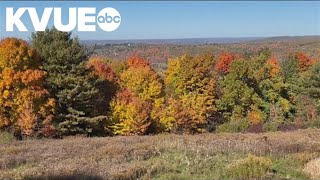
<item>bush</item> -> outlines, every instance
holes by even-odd
[[[318,118],[313,121],[307,122],[305,125],[306,128],[320,128],[320,115]]]
[[[217,132],[231,132],[229,133],[236,132],[244,132],[250,127],[250,123],[246,120],[248,119],[243,118],[243,119],[236,120],[232,120],[229,122],[222,124],[221,125],[217,127]]]
[[[289,105],[287,101],[282,99],[280,102],[271,105],[270,108],[269,113],[269,117],[263,125],[263,130],[266,131],[273,131],[271,132],[277,131],[282,124],[285,123],[286,120],[284,115],[289,109]]]
[[[0,130],[0,144],[9,143],[15,140],[14,136],[8,132],[1,132]]]
[[[277,131],[280,126],[282,123],[282,121],[269,121],[264,124],[263,125],[263,130],[267,132],[272,131],[270,132],[274,132]]]
[[[234,162],[228,165],[225,170],[225,174],[227,178],[236,179],[261,179],[265,177],[267,173],[270,169],[272,165],[272,163],[271,159],[264,157],[258,157],[253,155],[249,155],[247,158],[241,159]]]

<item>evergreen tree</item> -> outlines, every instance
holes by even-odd
[[[312,97],[317,100],[319,105],[320,105],[320,62],[317,62],[309,71],[306,76],[304,80],[305,86],[305,91]]]
[[[90,135],[103,133],[105,117],[94,111],[94,105],[97,98],[98,100],[98,90],[95,86],[99,80],[94,74],[92,74],[90,69],[86,67],[86,63],[88,56],[85,50],[84,46],[82,46],[77,38],[72,38],[71,33],[61,32],[54,28],[43,32],[37,32],[32,34],[32,45],[44,59],[44,69],[48,72],[47,83],[47,87],[50,93],[57,101],[57,107],[55,117],[55,121],[59,130],[65,135],[82,134],[86,134]]]

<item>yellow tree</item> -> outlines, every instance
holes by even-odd
[[[148,133],[154,133],[155,131],[154,127],[159,125],[159,121],[156,112],[158,112],[162,104],[163,100],[163,84],[160,78],[147,61],[137,56],[134,56],[129,59],[127,63],[128,67],[120,76],[120,84],[121,88],[119,92],[117,93],[116,98],[112,101],[111,106],[112,110],[111,111],[114,124],[114,133],[123,135],[138,134],[140,135]]]
[[[42,70],[41,62],[42,63],[40,56],[23,40],[12,38],[8,38],[0,41],[0,128],[5,128],[7,127],[20,129],[23,134],[27,135],[31,135],[35,129],[44,124],[49,124],[52,117],[49,115],[52,113],[55,103],[53,99],[47,98],[48,93],[44,86],[44,79],[46,75],[46,72]]]
[[[213,117],[216,110],[215,105],[215,82],[214,63],[214,59],[212,55],[203,55],[194,57],[186,55],[176,59],[169,60],[167,70],[165,74],[165,83],[168,94],[168,100],[165,105],[162,119],[164,119],[167,123],[167,130],[171,131],[186,132],[188,133],[201,132],[205,131],[207,126],[214,124],[216,120]]]

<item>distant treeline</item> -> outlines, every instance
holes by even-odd
[[[159,73],[153,69],[150,63],[136,54],[126,60],[120,61],[115,61],[106,57],[95,56],[68,33],[51,29],[44,32],[37,32],[32,35],[32,40],[30,44],[20,39],[14,38],[7,38],[0,41],[0,129],[21,136],[50,137],[83,134],[90,136],[125,135],[140,135],[162,133],[241,132],[256,132],[286,130],[293,130],[299,128],[320,127],[320,61],[303,52],[294,52],[284,59],[277,59],[268,48],[262,49],[256,53],[234,53],[226,52],[215,55],[210,54],[186,55],[168,60],[167,68],[164,73]]]
[[[154,65],[159,65],[163,66],[166,64],[167,60],[187,54],[194,56],[209,52],[218,55],[224,52],[228,52],[236,54],[244,54],[245,52],[257,54],[260,49],[267,47],[269,48],[273,55],[280,59],[285,59],[291,53],[302,51],[312,57],[319,59],[320,57],[320,36],[304,36],[300,37],[294,36],[296,37],[282,37],[268,38],[257,40],[250,40],[241,42],[217,43],[205,44],[205,39],[197,39],[202,40],[200,44],[178,44],[172,43],[166,44],[159,41],[153,43],[153,40],[147,41],[147,40],[143,43],[135,43],[135,41],[127,41],[127,43],[123,44],[116,43],[112,44],[113,40],[108,43],[108,41],[92,41],[85,44],[92,47],[94,42],[96,43],[94,54],[101,56],[108,57],[114,60],[120,60],[127,59],[136,53],[139,53],[139,56],[146,59]],[[153,67],[158,70],[156,66]]]

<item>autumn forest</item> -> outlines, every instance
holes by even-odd
[[[58,137],[81,134],[88,136],[137,135],[165,133],[190,134],[209,132],[259,132],[292,130],[310,127],[320,127],[320,61],[318,57],[303,51],[296,51],[288,52],[287,56],[279,58],[268,48],[262,48],[256,52],[235,53],[226,51],[218,54],[205,53],[195,54],[186,54],[168,59],[164,70],[158,70],[154,68],[148,59],[144,58],[137,52],[126,59],[120,60],[113,60],[108,57],[95,54],[93,49],[88,48],[70,34],[51,29],[44,32],[39,32],[32,34],[31,43],[15,38],[7,38],[0,41],[0,130],[10,132],[19,138],[38,137]]]

